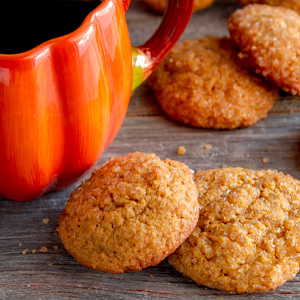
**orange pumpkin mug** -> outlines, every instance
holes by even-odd
[[[0,197],[7,198],[18,201],[30,201],[49,191],[63,188],[74,182],[86,171],[92,167],[117,134],[125,116],[132,91],[147,78],[176,42],[184,30],[192,14],[193,0],[169,0],[168,8],[158,29],[146,43],[137,47],[131,47],[125,16],[130,0],[105,0],[88,15],[77,29],[69,34],[52,39],[28,51],[15,54],[0,54]]]

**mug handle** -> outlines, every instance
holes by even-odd
[[[165,57],[178,40],[185,29],[191,17],[193,9],[194,0],[168,0],[168,4],[161,23],[159,27],[149,40],[139,46],[132,46],[132,53],[133,75],[132,95],[141,82],[142,84],[158,65]],[[125,3],[129,4],[130,1],[123,0],[125,5]]]

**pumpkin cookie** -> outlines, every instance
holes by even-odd
[[[200,215],[197,227],[186,241],[169,257],[169,261],[175,268],[201,285],[232,292],[246,292],[265,291],[276,288],[288,280],[293,279],[299,270],[300,258],[300,182],[288,175],[275,171],[256,171],[239,168],[225,168],[216,170],[200,171],[194,175],[199,194]]]
[[[300,0],[238,0],[241,5],[244,6],[250,4],[266,4],[272,6],[280,6],[288,8],[297,11],[299,14],[300,12]]]
[[[255,4],[249,5],[233,13],[229,19],[228,24],[231,37],[238,45],[241,49],[240,58],[257,73],[269,78],[285,91],[295,95],[300,95],[300,15],[292,10],[281,7],[274,7],[266,5]]]
[[[144,0],[145,3],[155,10],[160,13],[163,13],[165,10],[167,5],[167,1],[169,0]],[[194,0],[194,6],[193,11],[202,10],[210,6],[214,1],[215,0]]]
[[[174,251],[189,235],[197,224],[199,212],[197,197],[197,191],[192,174],[188,167],[182,163],[168,159],[163,161],[153,154],[132,153],[122,157],[114,158],[94,172],[90,179],[81,184],[71,195],[65,209],[59,218],[58,232],[66,250],[84,266],[105,272],[116,273],[139,270],[157,264]]]
[[[235,44],[228,38],[207,37],[202,39],[184,41],[176,46],[150,77],[149,84],[162,108],[171,118],[190,125],[199,127],[221,129],[231,129],[253,125],[261,119],[266,117],[268,112],[272,107],[278,96],[278,88],[274,85],[257,76],[242,65],[237,56],[238,50]]]

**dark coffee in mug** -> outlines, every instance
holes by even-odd
[[[25,1],[5,0],[7,1],[0,1],[0,54],[11,54],[20,53],[29,50],[42,43],[50,39],[67,34],[77,29],[81,24],[86,16],[102,2],[100,0],[76,1],[57,0],[51,1],[47,0]]]

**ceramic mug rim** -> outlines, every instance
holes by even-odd
[[[30,49],[25,51],[12,54],[4,54],[0,53],[0,60],[12,60],[17,59],[15,60],[25,59],[25,58],[39,55],[39,53],[43,52],[48,48],[57,43],[73,39],[80,33],[81,35],[85,31],[87,31],[92,23],[95,15],[102,12],[104,10],[113,6],[109,4],[112,0],[104,0],[101,2],[99,0],[99,5],[86,15],[84,19],[80,25],[74,30],[66,34],[56,37],[49,39]]]

